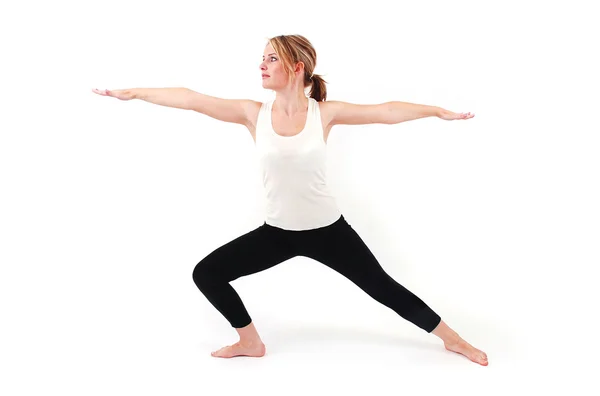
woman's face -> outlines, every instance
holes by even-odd
[[[269,42],[265,48],[263,55],[263,60],[260,65],[263,88],[269,89],[284,88],[287,84],[287,76],[279,57]],[[269,77],[262,77],[263,74]]]

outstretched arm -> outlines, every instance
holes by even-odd
[[[455,113],[437,106],[431,106],[406,102],[394,101],[378,104],[356,104],[339,101],[328,101],[332,114],[332,125],[343,124],[351,125],[381,123],[382,124],[395,124],[412,120],[433,116],[446,120],[465,119],[471,118],[475,115],[470,113]]]
[[[433,116],[446,120],[466,119],[471,118],[475,115],[469,112],[467,113],[457,113],[435,106],[424,105],[405,102],[394,101],[386,103],[389,107],[389,123],[394,124],[406,121]]]
[[[257,106],[260,107],[260,102],[256,102],[248,99],[226,99],[200,93],[184,87],[169,87],[165,88],[134,88],[118,90],[103,90],[93,89],[93,92],[103,96],[111,96],[123,100],[139,99],[154,104],[169,107],[195,111],[206,115],[218,120],[233,123],[237,123],[248,126],[250,122],[250,118]]]
[[[398,101],[384,103],[387,107],[387,124],[395,124],[412,120],[434,116],[439,116],[443,109],[439,107]]]

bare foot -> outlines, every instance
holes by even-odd
[[[213,357],[232,358],[230,357],[240,356],[261,357],[265,355],[266,351],[265,345],[261,342],[256,343],[244,344],[238,342],[230,346],[226,346],[218,350],[210,353]]]
[[[475,348],[468,343],[464,339],[460,339],[454,343],[445,343],[445,348],[450,351],[456,352],[465,356],[474,362],[478,363],[484,366],[488,365],[487,355],[482,351]]]

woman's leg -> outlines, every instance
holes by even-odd
[[[460,337],[442,321],[440,316],[429,307],[426,303],[387,274],[368,247],[356,232],[346,221],[342,216],[339,220],[327,227],[311,231],[305,234],[301,249],[299,254],[310,257],[326,265],[347,278],[358,286],[375,300],[390,308],[403,318],[411,322],[428,333],[432,333],[443,339],[447,349],[464,354],[472,360],[487,366],[487,358],[484,353],[461,341]]]
[[[293,257],[294,253],[290,245],[282,238],[280,233],[268,225],[263,225],[219,247],[205,257],[195,266],[192,276],[195,284],[217,310],[225,317],[240,336],[240,341],[233,345],[222,348],[218,351],[212,352],[214,357],[230,357],[242,355],[251,356],[264,356],[264,346],[240,297],[232,286],[230,282],[240,277],[259,272],[274,266]]]
[[[393,310],[399,315],[427,332],[432,332],[441,320],[440,316],[431,309],[426,303],[387,274],[371,251],[342,216],[338,221],[327,227],[319,229],[307,234],[300,254],[310,257],[326,265],[344,276],[355,284],[377,301]]]

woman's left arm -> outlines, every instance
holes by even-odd
[[[468,119],[474,117],[474,114],[470,113],[455,113],[437,106],[433,106],[396,101],[385,103],[388,107],[387,114],[389,124],[394,124],[407,121],[434,116],[444,120]]]
[[[329,122],[330,125],[346,124],[347,125],[370,124],[378,123],[383,124],[395,124],[412,120],[433,116],[446,120],[465,119],[472,118],[475,114],[467,113],[456,113],[449,111],[437,106],[433,106],[410,103],[406,102],[394,101],[377,104],[357,104],[340,101],[328,101],[323,104],[327,107],[327,113],[330,117]]]

